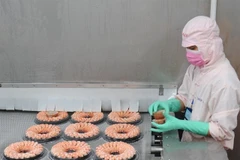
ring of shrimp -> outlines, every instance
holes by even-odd
[[[125,139],[134,138],[140,135],[140,130],[138,126],[136,126],[129,124],[114,124],[106,128],[105,133],[108,137],[116,139]]]
[[[67,112],[63,111],[60,111],[53,115],[49,115],[47,111],[42,111],[38,113],[36,119],[37,117],[37,120],[45,122],[55,122],[60,121],[64,119],[68,118],[68,116],[69,116]]]
[[[18,142],[10,144],[9,146],[5,148],[4,153],[4,154],[7,158],[19,160],[17,159],[24,159],[33,158],[38,156],[42,154],[43,152],[43,147],[42,145],[37,143],[38,142],[30,141],[21,141],[23,142]]]
[[[94,123],[100,121],[104,118],[104,114],[101,112],[75,112],[71,117],[74,121],[79,122],[83,122]]]
[[[91,148],[90,147],[86,142],[76,141],[64,141],[56,144],[51,148],[51,154],[55,157],[62,159],[74,159],[81,158],[87,156],[91,152]]]
[[[66,128],[64,132],[65,134],[66,135],[72,138],[82,139],[89,138],[99,135],[100,131],[98,127],[96,125],[89,123],[74,123],[76,124],[71,124]]]
[[[111,142],[105,143],[101,145],[96,148],[96,154],[98,158],[105,160],[110,160],[114,159],[121,160],[126,160],[131,159],[136,155],[136,151],[133,146],[130,145],[124,142],[120,142],[122,141],[118,142]]]
[[[27,138],[29,138],[33,140],[47,140],[52,138],[57,137],[60,135],[61,130],[59,126],[48,124],[39,124],[41,125],[37,125],[31,126],[31,127],[27,129],[26,134],[25,134]]]
[[[139,121],[141,118],[141,114],[140,116],[139,112],[122,111],[121,111],[117,112],[111,112],[108,116],[109,120],[110,120],[116,123],[131,123]]]

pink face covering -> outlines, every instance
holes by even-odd
[[[192,64],[193,65],[200,67],[202,67],[205,63],[206,62],[202,59],[202,55],[201,51],[198,51],[186,49],[186,55],[188,62]]]

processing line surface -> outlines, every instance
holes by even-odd
[[[164,159],[169,160],[200,160],[204,159],[209,160],[228,160],[227,154],[222,145],[216,142],[180,142],[177,131],[165,132],[160,138],[154,139],[152,134],[150,130],[151,125],[151,118],[149,114],[141,112],[142,122],[138,125],[143,135],[141,139],[133,143],[129,143],[136,149],[138,156],[138,160],[160,160]],[[37,112],[10,111],[0,111],[0,154],[2,157],[4,148],[8,146],[9,144],[20,141],[23,141],[24,134],[27,129],[32,125],[36,124],[34,121],[36,117]],[[101,137],[101,138],[91,141],[87,142],[91,147],[94,152],[96,147],[108,141]],[[61,139],[47,143],[43,143],[44,147],[49,151],[53,145],[61,141],[65,140],[61,138]],[[110,125],[105,121],[99,124],[98,125],[102,133],[104,133],[105,129]],[[62,130],[63,131],[71,122],[69,121],[59,125]],[[49,155],[46,155],[42,160],[50,160]],[[150,154],[154,152],[161,152],[160,157],[155,154]],[[94,160],[94,156],[90,158]],[[107,115],[107,113],[104,114]]]
[[[22,141],[26,130],[31,126],[36,124],[34,121],[36,117],[37,112],[33,112],[13,111],[0,111],[0,124],[1,128],[0,137],[1,141],[0,142],[0,148],[1,156],[5,147],[6,147],[11,143]],[[159,157],[155,157],[155,156],[151,154],[151,137],[150,124],[151,118],[148,113],[141,113],[142,118],[142,122],[138,124],[142,133],[143,137],[136,142],[132,143],[130,143],[136,150],[139,158],[137,159],[142,160],[149,160],[160,159]],[[95,140],[89,141],[87,143],[91,146],[92,150],[95,150],[97,146],[98,146],[108,141],[101,137]],[[46,143],[42,143],[47,150],[50,151],[51,147],[55,144],[61,141],[65,140],[61,138],[61,139]],[[104,123],[97,124],[100,129],[103,134],[105,130],[109,125],[107,121],[102,122]],[[69,120],[68,122],[58,125],[62,130],[63,131],[71,123]],[[49,159],[48,155],[47,155],[42,159]]]

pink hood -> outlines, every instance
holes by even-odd
[[[223,47],[222,40],[219,36],[220,32],[219,28],[215,20],[208,18],[210,17],[201,16],[197,16],[189,21],[185,26],[182,32],[182,46],[186,48],[187,47],[195,45],[197,46],[199,50],[203,52],[202,59],[203,57],[204,61],[208,62],[205,66],[205,67],[214,65],[217,61],[221,59],[225,59],[225,55],[223,51]]]

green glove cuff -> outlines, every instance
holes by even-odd
[[[209,123],[206,122],[194,121],[181,120],[181,126],[183,126],[179,129],[182,129],[186,131],[192,132],[192,133],[205,136],[208,135],[209,129]]]
[[[179,112],[181,108],[181,105],[180,100],[179,100],[175,98],[171,99],[170,99],[166,102],[168,103],[170,112]]]

